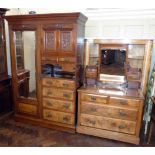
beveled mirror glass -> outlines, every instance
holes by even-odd
[[[36,74],[35,57],[36,53],[35,52],[35,31],[14,31],[15,52],[16,60],[17,77],[18,93],[19,97],[23,97],[28,98],[28,97],[32,98],[36,98]]]

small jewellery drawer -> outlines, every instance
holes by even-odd
[[[69,124],[74,124],[75,123],[75,119],[74,114],[67,113],[55,111],[54,110],[50,110],[44,109],[43,112],[43,117],[44,119],[57,122]]]
[[[138,110],[134,109],[120,108],[113,106],[106,105],[102,104],[98,104],[92,103],[82,102],[81,107],[81,113],[94,115],[99,116],[107,117],[112,118],[117,118],[121,119],[126,120],[136,121],[138,116]]]
[[[133,107],[134,109],[134,107],[137,108],[139,107],[141,101],[140,100],[132,99],[120,98],[114,97],[110,97],[109,103],[110,105],[123,106]]]
[[[74,98],[75,94],[74,91],[66,90],[62,89],[64,90],[55,88],[49,88],[43,87],[43,96],[48,97],[54,97],[60,99],[58,98],[63,99],[70,100],[74,100],[75,96]]]
[[[107,104],[108,96],[100,96],[92,94],[90,94],[82,93],[81,96],[82,101],[94,102],[103,104]]]
[[[18,106],[20,112],[23,113],[34,115],[37,115],[37,107],[35,105],[31,105],[23,103],[19,103]]]
[[[131,121],[127,121],[118,119],[114,119],[98,116],[83,114],[82,113],[80,119],[81,125],[82,125],[90,127],[98,128],[107,130],[119,132],[131,134],[135,134],[136,130],[136,122]]]
[[[75,110],[74,106],[74,102],[68,101],[63,101],[54,99],[44,98],[43,99],[43,107],[48,108],[59,110],[65,111],[68,112],[74,112]]]
[[[60,79],[48,78],[43,78],[42,82],[43,86],[52,87],[50,86],[55,87],[59,87],[69,89],[75,89],[75,81],[69,80]]]

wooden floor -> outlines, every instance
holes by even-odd
[[[40,127],[38,126],[16,122],[11,118],[9,118],[4,121],[0,121],[0,146],[7,147],[5,146],[16,147],[14,146],[22,147],[26,147],[24,146],[31,147],[81,147],[130,147],[137,146],[135,145],[134,145],[117,141],[105,139],[87,135],[79,134],[78,133],[74,134],[58,131]],[[140,142],[142,143],[138,146],[155,146],[153,143],[149,145],[146,145],[145,142]]]

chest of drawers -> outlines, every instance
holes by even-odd
[[[76,82],[72,80],[59,78],[43,78],[42,81],[42,106],[43,108],[42,112],[43,118],[44,120],[50,122],[48,123],[57,124],[58,126],[65,127],[70,127],[75,129],[75,112],[76,96],[75,98],[76,92]]]
[[[143,98],[141,95],[137,96],[128,96],[127,94],[117,95],[117,91],[113,95],[109,93],[99,93],[98,88],[80,88],[78,91],[78,119],[77,132],[106,138],[127,142],[137,144],[139,143],[139,138],[140,126],[142,117],[143,103]]]

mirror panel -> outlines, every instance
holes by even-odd
[[[126,52],[125,50],[115,49],[101,49],[101,54],[100,73],[102,74],[117,75],[121,76],[125,76],[125,69],[124,65],[126,61]]]
[[[35,57],[36,54],[35,51],[35,41],[36,43],[35,36],[35,31],[14,31],[15,52],[16,60],[17,79],[18,87],[18,96],[28,98],[28,97],[32,98],[36,98],[36,76]]]

